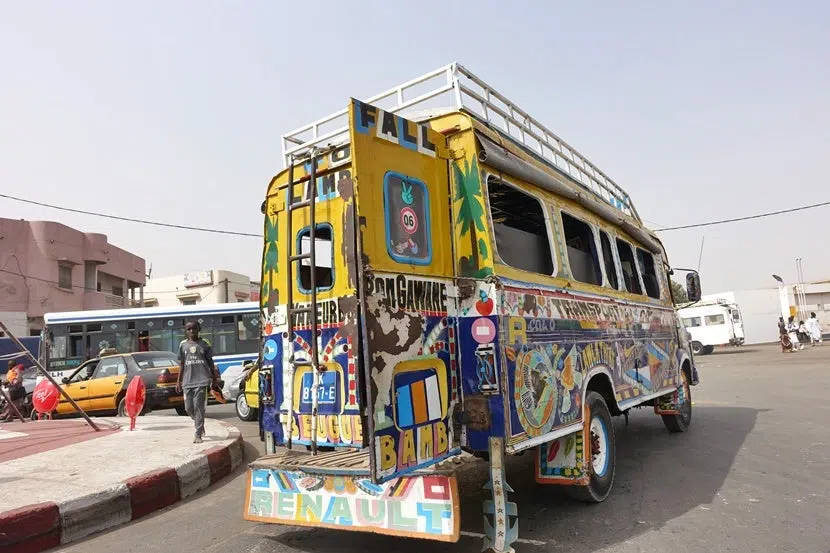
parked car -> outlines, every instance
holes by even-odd
[[[237,385],[230,387],[236,390],[235,395],[236,415],[243,421],[250,421],[257,420],[258,416],[259,401],[258,384],[258,370],[252,363],[246,366],[246,370],[240,378]],[[247,378],[244,377],[249,374]]]
[[[137,375],[143,378],[146,390],[144,414],[154,410],[173,408],[184,414],[183,396],[175,390],[179,368],[177,356],[170,352],[140,352],[105,355],[87,361],[79,366],[70,376],[63,378],[61,386],[74,401],[86,412],[92,414],[115,414],[126,417],[125,400],[126,390],[133,377]],[[74,414],[76,409],[62,396],[55,412],[57,416]]]

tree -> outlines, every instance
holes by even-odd
[[[684,287],[679,283],[672,279],[670,279],[670,283],[674,300],[675,305],[686,303],[689,301],[688,296]]]

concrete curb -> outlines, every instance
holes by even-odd
[[[58,503],[47,502],[0,513],[0,550],[4,553],[36,553],[72,542],[145,516],[157,510],[165,508],[206,488],[232,473],[243,463],[244,442],[239,430],[221,421],[215,421],[228,427],[231,443],[204,451],[199,457],[177,466],[156,470],[133,477],[112,488]]]

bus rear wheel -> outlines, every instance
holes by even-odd
[[[611,492],[615,476],[616,464],[616,457],[615,434],[613,423],[608,407],[602,395],[594,391],[589,391],[585,401],[590,413],[589,430],[590,443],[585,446],[589,448],[590,463],[587,468],[590,475],[589,485],[585,486],[570,486],[566,488],[568,492],[574,499],[588,503],[599,503],[605,500]]]
[[[693,354],[698,355],[704,354],[703,353],[704,347],[701,343],[697,341],[693,341],[691,345],[692,350]]]

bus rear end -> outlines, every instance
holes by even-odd
[[[441,462],[460,452],[459,437],[451,420],[459,396],[451,318],[455,309],[450,293],[453,274],[447,153],[443,136],[427,127],[353,99],[348,108],[349,133],[339,145],[304,153],[271,181],[263,210],[265,215],[261,301],[265,319],[262,365],[259,374],[260,426],[268,454],[250,465],[244,517],[249,520],[301,526],[320,526],[455,542],[459,536],[458,493],[454,473],[438,468]]]

